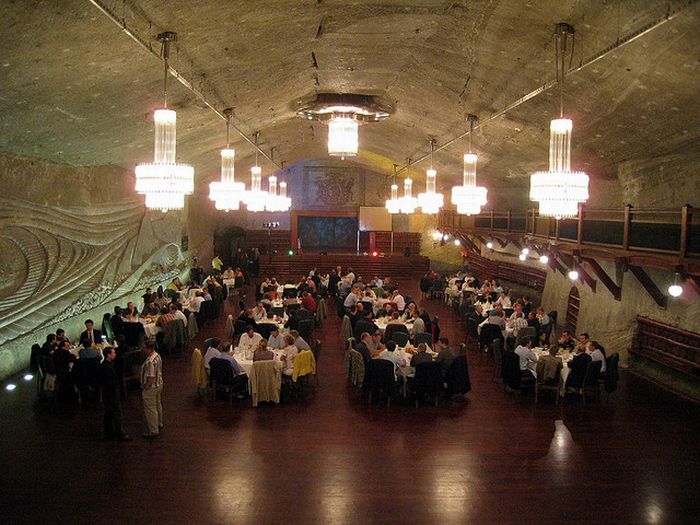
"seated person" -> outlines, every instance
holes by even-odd
[[[293,376],[294,360],[299,351],[294,342],[294,338],[290,335],[284,336],[284,347],[282,348],[282,352],[281,358],[283,365],[283,374],[289,376]]]
[[[522,372],[533,372],[529,367],[530,362],[533,366],[537,363],[537,357],[532,350],[533,342],[531,337],[524,337],[519,341],[519,345],[516,347],[515,352],[519,357],[519,367]]]
[[[382,335],[380,331],[376,330],[371,336],[370,342],[368,347],[371,353],[379,352],[385,348],[382,342]]]
[[[589,341],[587,345],[587,352],[591,357],[591,361],[601,361],[601,374],[606,371],[606,357],[604,352],[604,348],[596,341]]]
[[[82,332],[80,336],[79,341],[80,346],[87,347],[93,346],[102,342],[102,333],[98,330],[94,329],[94,323],[90,318],[85,321],[86,330]]]
[[[536,366],[536,374],[539,380],[548,385],[556,384],[557,378],[562,367],[562,360],[556,356],[559,348],[555,345],[552,345],[549,349],[548,354],[541,356],[538,360]]]
[[[398,368],[404,366],[404,359],[395,351],[397,347],[395,341],[390,341],[386,344],[386,348],[380,352],[377,358],[386,360],[391,361],[394,365],[394,379],[397,380],[396,372]]]
[[[79,355],[80,359],[102,359],[102,355],[96,348],[92,347],[84,347],[79,351]]]
[[[392,302],[396,303],[399,312],[403,312],[406,307],[406,304],[405,299],[398,289],[396,289],[393,293],[391,297]]]
[[[194,296],[190,301],[188,309],[192,312],[198,313],[200,312],[202,303],[205,302],[204,295],[203,291],[197,291]]]
[[[311,312],[312,313],[316,313],[317,309],[317,305],[312,295],[308,292],[304,292],[302,296],[301,303],[301,307]]]
[[[378,330],[375,324],[365,316],[365,311],[358,312],[358,318],[355,324],[353,331],[353,336],[359,341],[363,333],[366,332],[370,334],[374,334]]]
[[[254,318],[253,309],[246,309],[241,312],[237,320],[244,321],[255,330],[257,327],[257,323]]]
[[[132,301],[128,301],[126,309],[123,313],[124,316],[128,318],[136,318],[140,315],[139,314],[138,310],[135,305]]]
[[[206,351],[203,358],[204,364],[205,369],[209,370],[211,359],[215,358],[219,358],[221,355],[221,342],[219,338],[212,338]]]
[[[369,348],[371,341],[371,337],[369,333],[365,332],[361,333],[360,342],[356,345],[355,350],[359,352],[363,357],[365,363],[369,362],[373,357],[372,351]]]
[[[164,306],[161,310],[159,315],[156,321],[156,326],[162,329],[169,323],[174,320],[174,316],[170,313],[170,309]]]
[[[231,353],[223,350],[217,358],[226,360],[231,366],[237,383],[240,384],[239,379],[243,380],[247,377],[245,373],[240,365],[235,358]]]
[[[511,308],[512,306],[511,300],[507,292],[503,291],[505,292],[501,292],[500,297],[497,299],[495,304],[502,306],[504,308]]]
[[[63,341],[56,349],[52,357],[56,375],[56,379],[59,384],[59,388],[64,387],[64,393],[70,393],[72,386],[72,381],[70,371],[70,363],[75,362],[76,358],[69,350],[70,345],[67,341]]]
[[[286,343],[286,338],[280,334],[279,326],[274,325],[271,330],[270,335],[267,342],[268,348],[273,349],[283,349]]]
[[[188,320],[184,313],[182,312],[180,303],[172,303],[170,308],[170,312],[173,317],[173,320],[179,320],[183,321],[185,327],[187,326]]]
[[[147,288],[146,292],[142,295],[142,297],[144,304],[145,305],[155,300],[155,295],[152,290],[152,288]]]
[[[257,322],[264,321],[267,317],[267,312],[262,302],[258,302],[253,310],[253,319]]]
[[[56,334],[51,333],[46,336],[46,342],[42,345],[41,350],[42,355],[47,356],[53,356],[58,347],[61,342],[57,338]]]
[[[575,348],[576,342],[574,338],[573,338],[568,330],[563,330],[561,335],[557,342],[557,346],[561,348],[566,350],[571,351]]]
[[[404,324],[402,320],[400,319],[400,315],[398,311],[394,311],[391,315],[391,319],[388,321],[387,325],[392,324],[398,324],[402,325]]]
[[[224,271],[222,275],[222,279],[227,280],[236,278],[235,277],[235,273],[232,267],[228,266],[226,270]]]
[[[167,289],[172,291],[175,292],[179,292],[183,287],[179,277],[176,277],[168,284]]]
[[[521,329],[528,327],[527,321],[525,319],[522,312],[514,312],[514,317],[510,322],[509,320],[510,326],[513,330],[513,336],[517,338]]]
[[[414,309],[413,314],[412,313],[413,323],[409,331],[410,337],[415,337],[416,334],[420,333],[424,333],[426,330],[425,323],[420,316],[418,309]]]
[[[549,317],[544,311],[543,307],[538,307],[536,316],[539,323],[542,329],[544,329],[551,321]]]
[[[262,336],[258,333],[256,333],[254,327],[250,325],[248,325],[245,332],[240,337],[239,344],[239,348],[246,353],[256,351],[259,345],[262,340]]]
[[[294,343],[300,351],[303,350],[311,350],[310,346],[299,334],[297,330],[291,330],[288,334],[294,337]]]
[[[580,388],[583,384],[586,372],[586,369],[588,365],[592,360],[591,356],[586,353],[585,348],[586,347],[578,346],[576,348],[576,354],[572,360],[568,364],[570,371],[566,383],[566,388]]]
[[[288,316],[288,318],[284,325],[284,327],[290,330],[298,330],[299,326],[299,319],[297,315],[297,310],[290,310]]]
[[[142,314],[144,316],[155,316],[159,314],[160,310],[158,306],[155,301],[149,301],[151,302],[145,304]]]
[[[437,342],[436,346],[436,350],[438,354],[436,361],[441,364],[444,374],[450,367],[455,358],[455,354],[449,346],[449,341],[447,337],[440,337]]]
[[[274,360],[275,354],[271,350],[267,349],[267,342],[261,339],[258,344],[253,356],[253,361]]]
[[[69,338],[65,335],[65,330],[59,327],[56,331],[56,338],[58,343],[63,342],[61,341],[66,341],[70,342]]]
[[[420,343],[417,348],[416,352],[411,359],[410,366],[414,367],[421,363],[432,362],[432,356],[427,353],[427,345],[424,343]]]

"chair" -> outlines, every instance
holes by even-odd
[[[233,315],[229,314],[226,319],[225,324],[224,333],[224,337],[228,339],[233,339],[234,335],[234,324]]]
[[[301,305],[297,303],[291,303],[293,304],[288,304],[287,307],[288,312],[295,312],[293,311],[300,312],[301,310]]]
[[[424,343],[429,346],[432,346],[433,341],[432,340],[432,334],[425,332],[420,332],[422,333],[417,333],[414,337],[414,346],[418,346],[420,343]]]
[[[296,298],[298,294],[298,292],[297,288],[284,288],[283,291],[283,298]]]
[[[341,341],[347,341],[348,338],[352,337],[352,327],[349,316],[344,315],[341,324],[341,328],[340,335]]]
[[[236,381],[231,363],[224,359],[218,358],[214,358],[209,361],[210,373],[210,386],[214,395],[220,390],[225,391],[229,396],[229,401],[232,406],[233,403],[233,396],[235,391],[240,384],[240,382]]]
[[[304,319],[299,321],[298,330],[301,337],[305,340],[310,340],[312,336],[314,327],[314,323],[313,319]]]
[[[185,322],[180,319],[175,319],[165,324],[163,331],[164,335],[163,340],[163,346],[166,354],[171,355],[179,354],[183,353],[187,345]]]
[[[502,364],[504,351],[503,346],[503,339],[494,339],[489,345],[490,349],[492,350],[495,364],[493,379],[494,382],[501,375]]]
[[[257,407],[259,402],[264,401],[270,401],[276,404],[280,403],[281,383],[281,371],[276,361],[272,360],[258,361],[254,362],[251,369],[250,378],[252,401],[252,406]]]
[[[388,324],[386,327],[384,337],[384,341],[387,342],[392,340],[396,341],[395,334],[400,333],[404,333],[408,339],[408,330],[405,325],[401,324]]]
[[[536,338],[537,334],[536,329],[535,327],[527,326],[529,327],[524,327],[519,330],[518,335],[518,339],[525,338]]]
[[[481,327],[481,331],[479,339],[480,348],[486,347],[495,339],[503,339],[503,335],[500,326],[494,324],[486,323]]]
[[[520,390],[521,386],[521,378],[522,376],[520,368],[519,356],[513,352],[508,352],[503,354],[501,369],[501,376],[503,380],[505,389],[510,389],[514,391]]]
[[[384,359],[372,359],[365,365],[365,379],[364,383],[368,391],[368,400],[371,405],[373,397],[377,398],[383,393],[387,398],[387,406],[389,406],[394,393],[395,386],[394,363]]]
[[[234,338],[239,339],[242,334],[245,333],[246,329],[248,325],[248,321],[246,321],[242,319],[237,319],[234,323]]]
[[[122,384],[125,396],[126,398],[129,384],[135,381],[140,382],[140,367],[143,361],[143,355],[140,350],[133,350],[135,351],[126,352],[123,356],[123,361]]]
[[[87,400],[93,399],[98,395],[99,389],[98,368],[102,359],[98,358],[89,358],[77,359],[74,363],[71,372],[74,384],[78,393],[78,400],[80,405],[83,406]]]
[[[305,308],[299,308],[296,313],[297,319],[301,320],[312,319],[313,317],[313,313],[307,309]]]
[[[360,302],[363,305],[364,311],[369,312],[373,312],[374,305],[373,302],[364,300]]]
[[[615,352],[608,357],[606,361],[606,371],[603,376],[604,387],[608,395],[616,390],[619,377],[619,353]]]
[[[319,325],[326,319],[327,315],[326,306],[326,300],[322,298],[318,300],[317,305],[316,319],[318,320]]]
[[[600,376],[600,372],[602,365],[602,361],[591,361],[587,365],[583,383],[580,387],[576,388],[567,389],[567,391],[571,390],[576,394],[580,396],[583,404],[585,405],[586,397],[587,394],[592,393],[598,401],[599,397],[599,389],[598,380]]]
[[[479,338],[478,327],[479,321],[475,317],[467,317],[467,340],[470,345],[472,344],[476,345],[478,351],[479,342]]]
[[[318,364],[320,357],[322,346],[321,340],[316,339],[312,348],[312,351],[316,365],[316,372],[315,376],[317,385],[319,384],[318,371]]]
[[[279,317],[283,317],[285,312],[284,311],[284,307],[272,307],[271,312],[275,315]]]
[[[537,375],[535,385],[535,404],[538,403],[540,391],[553,391],[555,396],[555,403],[558,407],[561,376],[561,372],[563,365],[560,361],[557,365],[555,376],[548,381],[544,377],[545,370],[544,361],[540,360],[536,366],[536,373]]]
[[[357,351],[351,348],[350,348],[347,353],[346,367],[348,380],[355,386],[362,388],[365,376],[365,364],[363,356]]]
[[[447,392],[448,396],[454,396],[458,394],[464,395],[471,391],[471,385],[467,357],[465,353],[455,358],[447,371],[445,378],[445,382],[447,385]]]
[[[38,369],[38,359],[41,354],[41,345],[34,343],[31,348],[30,359],[30,364],[29,368],[32,373],[36,373]]]
[[[115,335],[113,331],[113,328],[111,324],[111,316],[108,312],[103,315],[102,326],[102,333],[111,341],[113,341]]]
[[[440,334],[441,330],[439,324],[439,318],[440,317],[434,316],[431,322],[431,331],[433,338],[433,342],[437,342],[440,336]]]
[[[392,340],[396,343],[398,347],[403,348],[407,346],[409,339],[409,334],[399,331],[395,331],[392,336],[390,340]]]
[[[441,363],[436,362],[427,362],[418,364],[415,368],[415,376],[413,382],[414,387],[415,403],[416,408],[418,407],[420,400],[427,396],[434,398],[435,407],[437,406],[439,397],[443,390],[443,380]]]
[[[272,323],[258,323],[256,330],[263,338],[265,340],[269,339],[271,333],[273,329],[277,326]]]
[[[202,302],[200,306],[199,318],[200,324],[204,324],[208,321],[217,319],[219,311],[219,307],[214,300]]]
[[[198,327],[195,313],[191,312],[188,317],[187,332],[187,337],[189,341],[193,340],[196,336],[198,332]]]
[[[143,324],[136,322],[125,322],[121,324],[121,333],[127,346],[134,349],[140,349],[146,337]]]

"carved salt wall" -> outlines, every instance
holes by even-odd
[[[178,275],[185,267],[185,255],[180,246],[183,227],[178,213],[146,212],[142,199],[133,194],[133,176],[127,171],[111,167],[73,168],[35,160],[0,156],[0,173],[4,195],[0,199],[0,377],[4,377],[27,366],[31,344],[44,341],[45,335],[60,324],[71,337],[77,337],[84,318],[91,316],[99,323],[102,313],[141,295],[145,288]]]

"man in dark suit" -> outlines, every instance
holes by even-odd
[[[102,389],[102,399],[104,407],[104,437],[109,440],[126,441],[131,440],[122,427],[122,412],[120,403],[119,386],[119,379],[113,365],[117,353],[113,347],[108,347],[103,350],[104,359],[99,368],[99,378]]]
[[[356,344],[355,350],[359,352],[363,357],[365,363],[369,362],[372,358],[372,354],[369,348],[371,337],[369,333],[365,332],[361,334],[360,343]]]
[[[358,317],[353,330],[353,335],[357,340],[361,340],[361,336],[365,331],[371,335],[378,331],[376,325],[370,320],[366,316],[364,310],[358,313]]]
[[[577,348],[577,354],[568,364],[570,371],[566,383],[566,388],[580,388],[583,384],[586,372],[587,366],[592,360],[591,356],[586,353],[584,348]]]
[[[89,319],[85,321],[86,330],[82,332],[80,336],[79,343],[81,346],[88,347],[102,343],[102,333],[98,330],[94,329],[94,325],[93,320]]]

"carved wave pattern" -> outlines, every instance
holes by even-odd
[[[71,208],[39,207],[34,203],[0,198],[0,266],[4,268],[3,280],[4,286],[0,291],[0,344],[30,332],[38,327],[73,316],[128,293],[147,280],[151,283],[176,275],[184,265],[182,253],[172,239],[160,239],[146,217],[142,202],[130,201],[93,208]]]

